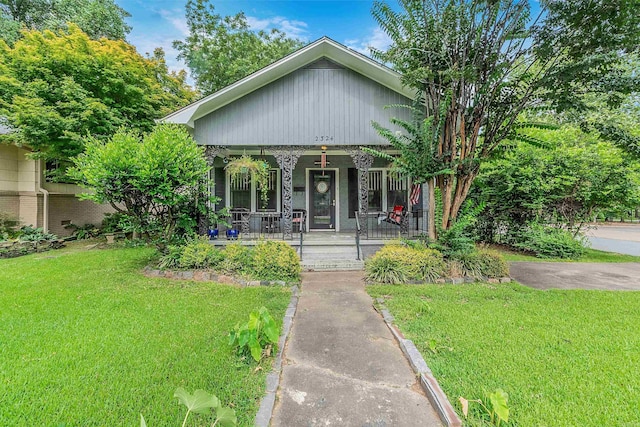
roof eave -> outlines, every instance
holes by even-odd
[[[411,99],[415,97],[415,92],[403,86],[399,74],[387,67],[326,37],[324,37],[312,43],[232,84],[161,119],[160,121],[183,124],[193,128],[196,120],[276,80],[321,58],[326,57],[348,68],[373,80],[382,85]]]

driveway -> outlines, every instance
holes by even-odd
[[[640,256],[640,224],[617,224],[615,225],[599,225],[587,231],[586,235],[590,242],[592,248],[609,252],[615,252],[625,254]]]
[[[580,289],[603,290],[631,290],[640,291],[640,263],[569,263],[547,262],[510,262],[510,269],[511,277],[522,284],[539,289]]]

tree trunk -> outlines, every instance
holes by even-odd
[[[435,212],[435,178],[432,178],[427,181],[429,200],[428,204],[429,208],[428,217],[428,238],[432,241],[436,241]]]

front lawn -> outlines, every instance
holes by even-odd
[[[515,283],[495,285],[478,283],[464,285],[372,286],[366,288],[373,297],[385,296],[387,305],[403,333],[416,344],[452,403],[460,414],[459,395],[469,399],[483,398],[484,394],[500,387],[508,393],[512,425],[527,426],[640,426],[640,292],[622,292],[567,290],[534,290]],[[428,340],[435,340],[436,352],[429,350]]]
[[[139,273],[154,252],[148,248],[79,251],[55,251],[0,261],[0,425],[23,426],[138,426],[141,412],[150,426],[179,426],[186,411],[172,395],[178,386],[190,392],[200,389],[216,394],[224,405],[231,405],[236,411],[240,425],[251,425],[265,386],[265,369],[255,371],[256,364],[239,359],[228,345],[227,334],[238,321],[246,321],[251,310],[266,306],[280,326],[290,295],[288,289],[263,287],[242,289],[211,283],[147,278]]]

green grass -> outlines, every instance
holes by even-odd
[[[280,325],[290,296],[288,289],[260,287],[243,289],[211,283],[146,278],[139,272],[153,254],[153,250],[145,248],[83,251],[53,251],[0,262],[0,426],[138,426],[141,412],[150,426],[179,426],[186,411],[172,395],[178,386],[191,392],[198,388],[216,394],[224,405],[233,405],[241,425],[251,425],[265,387],[265,370],[254,371],[257,365],[240,359],[228,345],[227,334],[238,321],[247,321],[249,312],[264,305]]]
[[[403,333],[416,344],[452,403],[460,414],[459,395],[469,399],[483,398],[485,393],[500,388],[508,392],[512,426],[636,426],[640,424],[640,292],[572,291],[559,290],[539,291],[512,283],[497,285],[484,284],[405,286],[371,286],[367,288],[372,297],[388,296],[387,305]],[[434,354],[428,348],[427,341],[434,339],[442,348]]]
[[[501,253],[506,261],[517,261],[540,262],[578,262],[601,263],[615,263],[640,262],[640,256],[635,256],[602,251],[589,248],[587,248],[584,255],[575,260],[556,258],[538,258],[532,255],[528,255],[523,253],[511,251],[503,249],[499,249]]]

